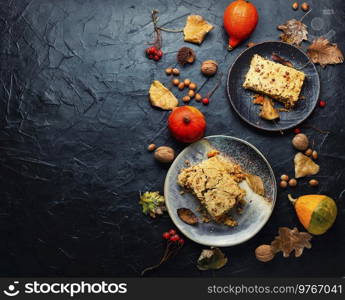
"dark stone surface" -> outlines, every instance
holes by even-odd
[[[164,74],[164,68],[175,64],[176,51],[184,44],[182,34],[163,33],[164,58],[156,64],[144,57],[144,49],[151,38],[150,9],[155,8],[160,11],[161,22],[172,28],[182,28],[187,14],[198,13],[217,26],[201,46],[190,45],[197,53],[196,63],[183,69],[182,77],[188,77],[201,84],[203,79],[199,72],[200,61],[214,59],[220,62],[220,70],[225,73],[238,54],[244,49],[244,44],[231,53],[226,51],[226,37],[222,28],[222,13],[229,1],[123,1],[111,0],[87,1],[47,0],[21,1],[0,1],[1,58],[0,63],[0,150],[0,237],[0,276],[137,276],[145,266],[156,263],[162,251],[161,233],[173,225],[167,215],[153,221],[142,214],[138,205],[139,191],[162,190],[167,169],[157,164],[146,150],[147,144],[169,145],[180,151],[184,147],[172,139],[166,129],[167,113],[151,108],[147,100],[147,92],[152,79],[158,79],[166,83],[170,80]],[[269,222],[257,236],[242,245],[224,249],[231,262],[219,272],[199,272],[194,264],[203,247],[188,241],[179,256],[156,272],[156,276],[343,276],[345,243],[344,226],[345,209],[344,200],[345,183],[344,127],[345,109],[344,98],[345,64],[319,69],[321,84],[321,97],[329,104],[323,109],[317,108],[301,129],[309,135],[319,153],[320,172],[318,176],[320,187],[311,189],[303,179],[295,190],[280,191],[275,209]],[[337,201],[339,213],[335,226],[325,235],[313,238],[313,248],[307,251],[298,259],[277,257],[272,263],[264,264],[257,262],[253,254],[255,247],[273,240],[279,226],[301,227],[287,198],[288,191],[298,195],[306,193],[325,193]],[[208,107],[193,103],[205,113],[208,123],[207,135],[222,134],[235,136],[251,142],[263,152],[271,163],[276,175],[293,172],[292,158],[295,152],[290,145],[292,134],[268,134],[249,127],[236,116],[227,99],[224,84],[217,91]],[[344,1],[316,1],[308,1],[313,9],[304,21],[309,27],[310,36],[327,35],[345,51]],[[256,42],[279,39],[276,26],[291,18],[301,18],[303,11],[293,12],[290,1],[280,0],[255,0],[260,16],[258,27],[250,40]],[[211,89],[216,79],[210,79],[203,91]],[[330,134],[322,134],[311,127],[329,130]]]

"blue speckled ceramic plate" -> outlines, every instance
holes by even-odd
[[[207,137],[189,146],[179,154],[169,169],[165,182],[164,191],[167,209],[171,218],[178,229],[187,237],[197,243],[209,246],[225,247],[239,244],[248,240],[258,233],[268,220],[274,208],[276,197],[276,183],[273,171],[268,162],[258,149],[246,141],[233,137],[220,135]],[[238,223],[238,226],[231,228],[227,226],[213,222],[205,223],[200,223],[194,226],[187,224],[180,220],[177,214],[177,209],[183,207],[191,209],[201,220],[201,217],[197,210],[200,205],[199,201],[190,193],[185,193],[181,195],[181,188],[177,183],[177,177],[181,169],[186,167],[185,161],[187,160],[193,165],[207,159],[207,153],[212,149],[217,149],[224,155],[230,157],[242,166],[243,169],[252,174],[260,176],[264,182],[265,190],[265,199],[258,197],[255,195],[247,193],[246,199],[247,203],[242,214],[234,214],[234,217]]]

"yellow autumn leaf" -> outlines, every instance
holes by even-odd
[[[153,106],[158,107],[164,110],[171,110],[176,107],[177,107],[178,103],[178,101],[174,94],[159,81],[155,79],[152,83],[149,90],[149,95],[150,101]]]
[[[187,21],[183,31],[184,33],[184,41],[199,44],[201,44],[205,38],[206,34],[211,31],[214,27],[214,26],[208,23],[202,16],[198,15],[191,15],[187,17]]]

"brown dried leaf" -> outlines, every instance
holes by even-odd
[[[198,219],[197,217],[190,209],[186,208],[179,208],[178,210],[177,208],[177,213],[180,219],[187,224],[192,225],[194,225],[198,223]]]
[[[277,54],[273,52],[271,56],[272,60],[279,63],[289,67],[293,67],[293,64],[289,61],[283,58]]]
[[[180,48],[177,54],[177,61],[179,64],[183,66],[188,63],[192,63],[194,62],[196,57],[195,53],[192,48],[187,47],[183,47],[181,48]]]
[[[311,245],[310,241],[312,237],[309,233],[305,232],[299,232],[297,228],[290,229],[286,227],[279,227],[279,235],[275,237],[275,240],[271,244],[272,251],[275,253],[282,251],[284,257],[288,257],[292,251],[295,251],[295,257],[298,257],[302,255],[304,248],[310,249]]]
[[[265,192],[264,185],[262,180],[260,176],[250,174],[246,174],[246,180],[251,189],[256,193],[262,196],[264,196]]]
[[[307,54],[313,63],[318,63],[323,67],[324,67],[329,64],[339,64],[344,62],[344,57],[342,51],[338,48],[337,44],[330,43],[327,39],[323,37],[318,37],[320,38],[315,39],[312,43],[308,48],[307,50]]]
[[[184,41],[199,44],[201,44],[206,36],[207,33],[211,31],[214,27],[214,26],[208,23],[202,16],[198,15],[191,15],[187,17],[187,21],[183,31],[184,33]]]
[[[177,106],[178,105],[178,101],[177,99],[170,90],[165,87],[160,81],[156,80],[151,84],[149,91],[149,96],[151,104],[164,110],[171,110]]]
[[[279,118],[280,116],[278,110],[274,108],[272,101],[269,97],[264,96],[264,100],[261,111],[259,115],[262,118],[268,120],[274,120]]]
[[[317,174],[318,173],[320,168],[312,159],[300,152],[295,155],[294,159],[295,171],[295,177],[298,178]]]
[[[303,40],[307,40],[308,31],[307,30],[307,26],[300,21],[299,21],[295,19],[290,19],[292,20],[289,20],[284,24],[278,26],[278,29],[283,31],[283,32],[280,36],[281,40],[290,44],[296,45],[299,46],[302,42]]]

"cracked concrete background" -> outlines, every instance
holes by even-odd
[[[139,191],[154,190],[162,191],[167,168],[156,163],[145,147],[150,143],[171,146],[179,152],[184,146],[173,141],[166,128],[167,113],[154,109],[149,105],[147,94],[150,83],[154,78],[168,84],[169,78],[163,73],[166,67],[174,65],[177,50],[185,44],[181,33],[163,33],[163,59],[156,63],[145,58],[144,50],[152,39],[153,26],[150,22],[150,13],[153,8],[160,10],[160,24],[170,28],[182,28],[188,14],[200,14],[216,26],[201,46],[187,44],[196,51],[198,61],[182,70],[182,76],[201,84],[204,80],[199,71],[200,62],[209,58],[220,62],[220,70],[225,74],[239,53],[245,49],[245,43],[230,53],[226,51],[226,36],[222,27],[223,11],[230,1],[169,1],[105,0],[93,1],[71,0],[8,0],[0,2],[0,123],[0,276],[138,276],[143,268],[157,262],[163,251],[162,232],[174,226],[167,215],[154,220],[143,215],[138,204]],[[237,277],[252,276],[344,276],[344,258],[345,244],[344,225],[345,207],[344,203],[345,181],[344,121],[345,113],[344,95],[345,64],[322,69],[318,66],[321,82],[321,98],[328,102],[324,109],[316,108],[312,116],[300,127],[310,138],[319,154],[320,173],[316,178],[321,182],[318,188],[309,188],[306,180],[302,180],[295,190],[279,191],[276,207],[267,225],[251,240],[241,245],[223,249],[229,259],[229,265],[216,272],[200,272],[195,266],[196,260],[203,247],[188,241],[178,256],[149,276],[210,276]],[[335,225],[326,235],[312,238],[313,249],[305,251],[299,259],[277,257],[269,264],[258,263],[254,256],[254,250],[258,245],[272,241],[280,225],[302,228],[287,198],[288,191],[295,196],[307,193],[327,194],[337,201],[339,214]],[[293,135],[290,131],[283,135],[261,132],[243,123],[232,109],[226,96],[224,75],[222,85],[216,92],[209,106],[192,103],[204,112],[208,122],[207,135],[222,134],[235,136],[244,139],[258,147],[269,160],[277,177],[284,173],[293,174],[293,150],[289,143]],[[308,1],[313,9],[304,20],[311,36],[326,35],[345,52],[345,6],[342,0],[320,1]],[[290,0],[253,0],[259,10],[260,22],[250,41],[259,42],[278,39],[280,32],[275,28],[289,19],[302,17],[303,11],[293,12]],[[216,78],[212,78],[204,87],[204,93],[215,85]],[[314,128],[330,131],[325,135]]]

